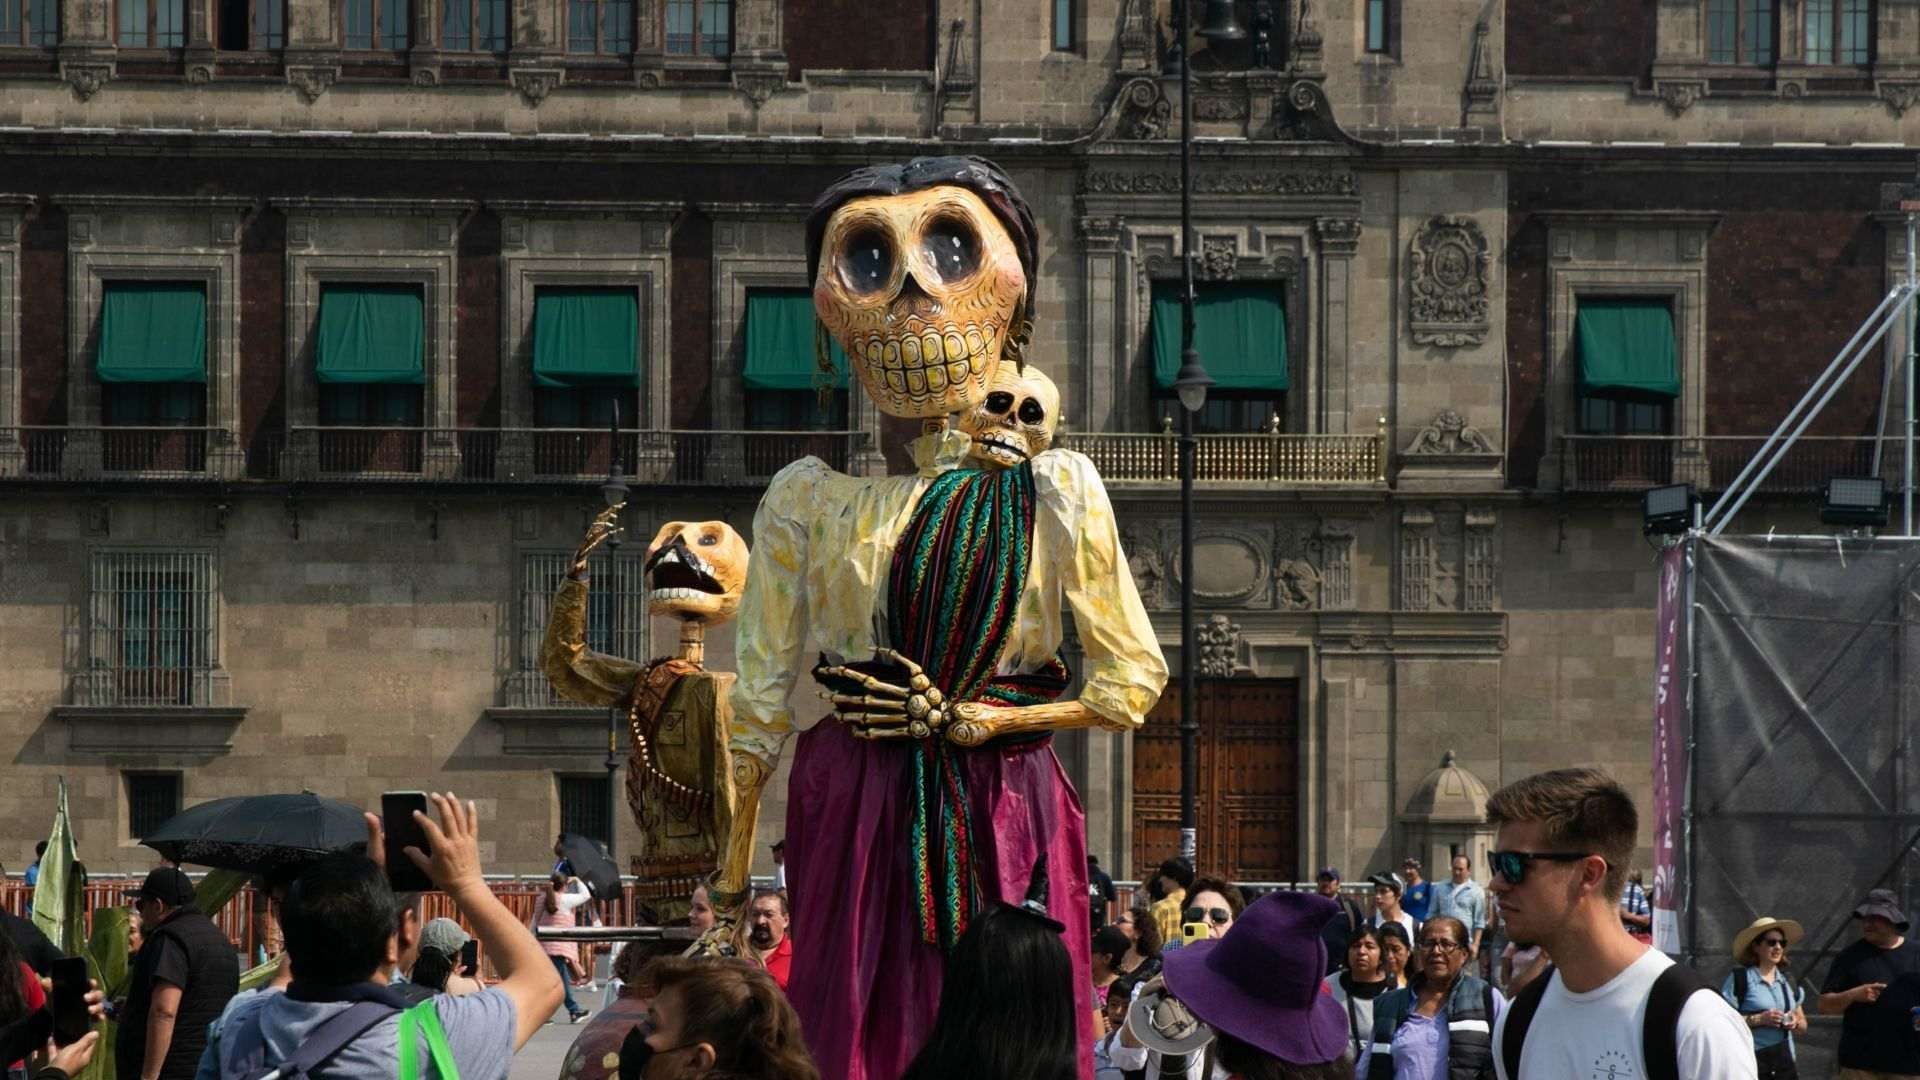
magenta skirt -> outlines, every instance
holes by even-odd
[[[898,1080],[932,1030],[940,994],[945,955],[920,939],[911,855],[910,756],[900,744],[854,739],[842,724],[829,717],[800,736],[791,774],[785,839],[792,914],[793,958],[789,994],[822,1077],[849,1080]],[[1092,1077],[1093,1010],[1083,808],[1047,740],[1000,749],[971,750],[964,755],[976,864],[985,900],[1022,901],[1037,853],[1047,851],[1050,878],[1049,911],[1068,928],[1063,937],[1073,963],[1082,1078]]]

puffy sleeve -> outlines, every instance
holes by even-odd
[[[738,614],[735,643],[738,678],[732,692],[733,719],[729,747],[768,762],[775,761],[793,725],[788,699],[801,664],[808,633],[806,594],[809,535],[816,490],[829,467],[817,458],[808,456],[788,465],[773,478],[755,513],[748,576]]]
[[[1042,533],[1053,546],[1053,564],[1061,575],[1066,603],[1072,612],[1088,665],[1079,701],[1106,720],[1109,727],[1122,730],[1140,727],[1166,685],[1168,668],[1121,547],[1117,522],[1105,487],[1090,459],[1076,452],[1055,449],[1039,456],[1034,464],[1039,513],[1053,519]]]

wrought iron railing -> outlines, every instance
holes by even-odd
[[[216,429],[184,427],[38,426],[0,429],[0,451],[15,450],[13,460],[1,474],[32,479],[91,478],[188,479],[208,476],[208,450]]]
[[[1562,489],[1571,492],[1628,492],[1674,483],[1690,483],[1702,491],[1721,491],[1735,479],[1766,443],[1765,436],[1637,436],[1563,435]],[[1841,436],[1804,436],[1795,442],[1758,490],[1767,494],[1813,494],[1819,492],[1830,477],[1871,475],[1876,441],[1871,437]],[[1899,473],[1903,450],[1897,439],[1884,441],[1881,476]]]
[[[1273,433],[1196,436],[1195,481],[1282,484],[1376,485],[1385,483],[1385,437],[1379,432],[1364,434],[1301,434]],[[1105,481],[1178,481],[1178,438],[1170,433],[1069,433],[1062,434],[1061,445],[1088,455]]]

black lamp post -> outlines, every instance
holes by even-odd
[[[1198,730],[1195,676],[1195,630],[1193,618],[1193,499],[1197,445],[1194,430],[1194,414],[1204,407],[1207,391],[1214,384],[1202,364],[1194,340],[1194,254],[1197,247],[1192,221],[1192,66],[1186,43],[1191,28],[1189,0],[1181,0],[1177,30],[1180,41],[1181,113],[1182,363],[1173,385],[1181,405],[1178,447],[1181,509],[1181,567],[1180,578],[1181,668],[1180,676],[1181,854],[1191,862],[1197,858],[1197,752]],[[1233,21],[1228,7],[1226,19],[1219,19],[1216,0],[1209,0],[1209,21],[1203,33],[1212,42],[1235,40],[1245,35]]]
[[[607,751],[605,763],[607,778],[607,834],[605,838],[608,858],[618,867],[618,862],[614,858],[618,800],[616,779],[620,761],[618,751],[618,733],[621,716],[619,704],[609,705],[607,721]],[[622,471],[619,398],[615,395],[610,428],[610,460],[608,476],[600,488],[606,505],[610,510],[626,504],[630,491]],[[617,570],[616,554],[621,541],[621,531],[617,523],[607,536],[610,615],[610,649],[616,649],[620,622],[623,580]]]

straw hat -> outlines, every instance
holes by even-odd
[[[1796,921],[1763,916],[1755,920],[1735,936],[1732,943],[1732,955],[1737,962],[1742,961],[1754,940],[1767,930],[1780,929],[1789,946],[1798,941],[1804,934],[1802,926]]]

